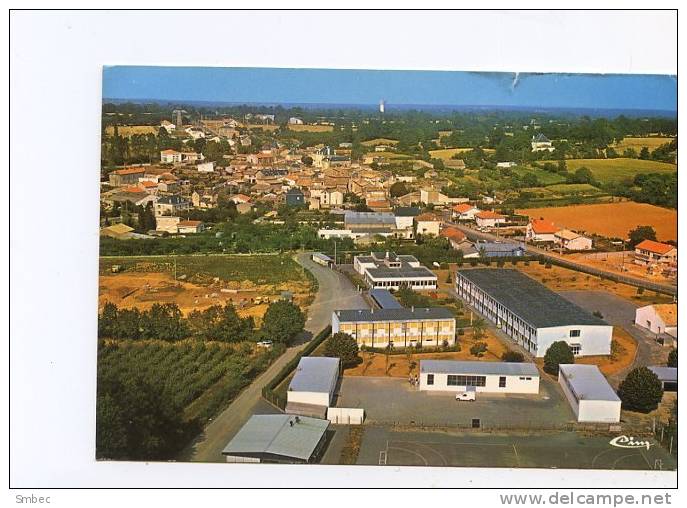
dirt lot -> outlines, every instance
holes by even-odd
[[[667,277],[658,271],[652,272],[648,271],[647,267],[635,264],[633,258],[633,252],[623,252],[576,253],[567,255],[565,257],[590,266],[636,277],[640,277],[653,282],[662,283],[669,283],[674,282],[674,278]]]
[[[99,281],[99,308],[109,301],[123,308],[137,307],[142,310],[148,309],[155,303],[176,303],[184,315],[196,310],[202,310],[211,306],[232,303],[239,309],[239,314],[243,316],[253,316],[258,325],[268,305],[251,303],[256,297],[267,298],[271,301],[279,298],[281,291],[293,291],[295,304],[303,305],[309,294],[302,292],[302,284],[292,282],[275,285],[256,285],[247,281],[243,283],[214,283],[206,286],[183,281],[174,281],[173,276],[167,273],[143,273],[126,272],[118,274],[101,275]]]
[[[135,134],[153,134],[157,135],[160,127],[158,126],[147,126],[144,125],[140,126],[119,126],[118,131],[119,135],[125,137],[129,137]],[[110,136],[114,135],[114,127],[109,125],[106,129],[106,134]]]
[[[455,352],[432,352],[407,355],[403,354],[388,355],[388,365],[386,354],[364,352],[360,354],[363,360],[358,366],[344,370],[344,376],[395,377],[407,378],[411,374],[418,374],[417,369],[420,360],[440,359],[447,360],[467,360],[500,361],[502,353],[508,349],[505,344],[496,337],[491,330],[487,329],[484,337],[478,340],[487,343],[487,352],[480,359],[470,353],[470,347],[477,342],[472,336],[471,332],[467,332],[464,336],[459,336],[458,340],[462,350]]]
[[[530,262],[528,267],[523,263],[518,263],[515,268],[532,277],[555,291],[586,290],[595,291],[602,290],[629,300],[638,305],[646,305],[658,303],[672,303],[672,297],[665,295],[659,295],[650,291],[646,291],[641,295],[637,295],[637,288],[632,286],[607,280],[602,280],[598,277],[556,266],[552,266],[548,269],[536,262]],[[511,264],[506,264],[506,268],[512,268]]]
[[[560,226],[578,231],[584,231],[609,237],[626,238],[629,231],[639,225],[650,225],[655,229],[659,241],[677,240],[677,211],[642,203],[625,202],[526,209],[518,210],[517,213],[528,215],[535,218],[541,217],[554,222]]]

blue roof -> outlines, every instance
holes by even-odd
[[[369,291],[370,297],[378,304],[380,308],[385,309],[398,309],[403,308],[396,298],[386,289],[373,289]]]

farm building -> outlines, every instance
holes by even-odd
[[[555,235],[560,229],[553,222],[542,219],[531,219],[527,226],[525,239],[529,241],[538,242],[555,242]]]
[[[420,360],[420,390],[433,391],[464,391],[470,387],[474,387],[476,392],[498,393],[538,394],[540,374],[534,363],[494,362],[472,361],[432,360]]]
[[[575,355],[581,356],[610,354],[613,327],[518,271],[511,269],[468,269],[456,272],[455,290],[461,298],[492,322],[518,344],[537,357],[543,357],[550,345],[557,341],[564,341],[569,344]]]
[[[334,260],[333,260],[328,256],[322,253],[318,252],[312,254],[312,259],[315,263],[328,267],[334,264]]]
[[[383,348],[391,344],[396,347],[404,347],[420,345],[424,347],[441,347],[445,341],[452,346],[455,342],[456,322],[452,313],[447,309],[439,307],[435,308],[418,308],[335,310],[332,315],[332,333],[344,332],[355,338],[359,346],[364,345],[368,347]]]
[[[403,307],[397,299],[392,295],[390,291],[383,289],[371,289],[368,293],[370,297],[379,308],[384,309],[399,309]]]
[[[596,365],[561,364],[559,368],[559,383],[579,422],[618,423],[620,419],[621,401]]]
[[[591,250],[593,245],[592,239],[569,230],[564,229],[556,232],[554,235],[554,242],[562,248],[571,251]]]
[[[437,276],[429,269],[421,265],[415,257],[410,255],[397,255],[392,252],[372,252],[370,256],[354,256],[354,270],[363,276],[367,284],[372,288],[393,289],[408,288],[422,290],[437,289]]]
[[[120,239],[127,239],[132,237],[132,232],[134,232],[134,228],[133,228],[121,223],[116,224],[105,227],[103,227],[100,231],[101,236],[106,236],[111,238]]]
[[[117,187],[124,185],[138,183],[139,179],[145,176],[146,168],[142,167],[133,167],[131,168],[126,168],[113,171],[109,174],[109,185]]]
[[[664,391],[677,391],[678,385],[677,368],[673,367],[659,366],[649,366],[648,369],[652,371],[658,377],[662,384]]]
[[[327,420],[283,414],[271,414],[267,415],[253,415],[221,452],[229,463],[304,463],[313,462],[323,449],[325,442],[325,434],[329,424]]]
[[[478,242],[474,244],[474,246],[478,253],[477,257],[481,256],[490,258],[495,257],[519,257],[525,255],[525,248],[522,244],[509,242]]]
[[[494,227],[498,225],[506,222],[506,216],[496,213],[492,211],[482,211],[475,214],[475,219],[477,227]]]
[[[318,357],[302,357],[299,362],[294,375],[288,387],[286,413],[321,418],[325,418],[327,410],[332,401],[339,374],[340,358]]]
[[[635,320],[636,325],[646,329],[655,334],[660,334],[664,333],[672,337],[677,338],[677,321],[678,313],[677,304],[656,304],[642,307],[636,309]]]
[[[677,248],[672,245],[648,240],[644,240],[635,246],[634,258],[635,264],[645,265],[668,264],[677,262]]]

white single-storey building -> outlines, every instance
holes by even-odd
[[[652,371],[658,377],[662,384],[664,391],[677,391],[678,386],[677,369],[676,367],[658,366],[649,366],[648,369]]]
[[[326,417],[326,411],[332,401],[339,375],[339,358],[321,357],[302,357],[299,362],[294,375],[288,387],[286,413],[322,418]]]
[[[564,229],[556,232],[554,235],[554,240],[557,245],[567,250],[574,251],[591,250],[593,245],[592,239],[569,230]]]
[[[329,426],[329,420],[283,414],[266,414],[264,415],[253,415],[225,447],[222,452],[227,462],[232,463],[306,463],[315,461],[324,448],[326,431]]]
[[[538,394],[540,373],[534,363],[436,360],[420,360],[420,390],[433,391],[464,391],[470,387],[474,387],[476,392],[501,393]]]
[[[613,327],[601,319],[589,313],[531,278],[516,270],[510,269],[479,268],[461,270],[456,273],[455,288],[459,297],[482,314],[516,342],[537,357],[543,357],[553,342],[566,341],[576,356],[603,355],[610,355]]]
[[[636,309],[635,320],[635,324],[640,327],[644,328],[655,334],[660,334],[664,333],[673,337],[677,338],[677,304],[658,304],[641,307]]]
[[[485,210],[487,211],[480,211],[474,215],[475,220],[478,227],[494,227],[500,224],[505,224],[507,217],[503,215],[491,211]]]
[[[620,421],[621,401],[596,365],[570,364],[561,364],[559,368],[559,383],[575,414],[578,422],[616,423]]]

